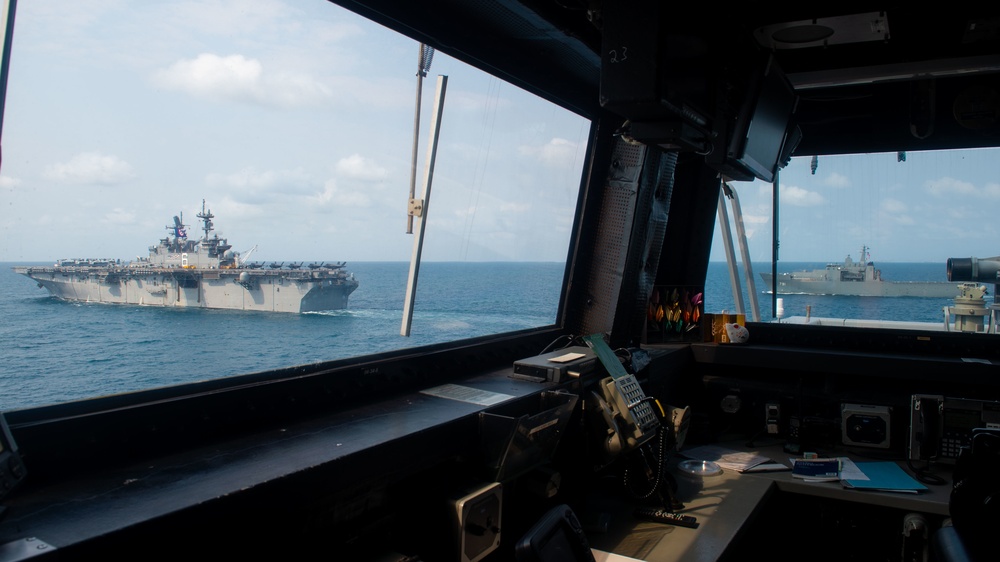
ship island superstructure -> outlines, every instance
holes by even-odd
[[[52,267],[14,266],[13,270],[34,280],[54,296],[66,300],[104,303],[301,313],[345,309],[350,295],[358,286],[357,278],[345,269],[345,263],[248,263],[250,252],[242,258],[223,237],[214,232],[213,215],[202,202],[202,211],[196,215],[202,222],[203,237],[197,240],[189,240],[182,213],[173,218],[173,224],[166,227],[169,234],[149,249],[148,257],[126,262],[110,259],[60,259]]]
[[[842,263],[828,263],[824,269],[805,270],[778,274],[777,285],[777,294],[800,294],[823,295],[898,297],[919,297],[954,298],[961,293],[960,283],[927,281],[887,281],[882,278],[881,272],[870,259],[867,246],[861,247],[860,261],[854,261],[849,254]],[[771,292],[773,276],[769,273],[761,273],[765,292]]]

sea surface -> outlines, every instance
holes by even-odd
[[[60,301],[29,279],[12,272],[13,263],[0,263],[0,410],[9,410],[349,357],[554,324],[565,266],[557,263],[424,263],[421,267],[410,337],[400,336],[408,262],[360,262],[347,264],[361,284],[350,298],[349,309],[322,313],[294,314],[166,308]],[[850,297],[783,295],[785,316],[804,316],[807,304],[815,317],[909,320],[941,323],[947,299]],[[711,263],[705,290],[705,312],[736,311],[725,262]],[[946,280],[944,264],[886,264],[880,266],[886,280]],[[763,321],[770,321],[771,297],[757,286]],[[826,264],[784,263],[779,271],[821,267]],[[754,276],[770,269],[770,264],[753,264]]]
[[[944,307],[953,304],[952,299],[913,297],[868,297],[821,295],[779,294],[783,301],[784,317],[807,316],[807,310],[811,317],[849,319],[944,323]],[[706,279],[705,312],[736,311],[727,265],[723,262],[712,262]],[[898,263],[884,262],[876,265],[885,281],[947,281],[946,263]],[[758,300],[760,321],[769,322],[774,320],[773,296],[761,278],[761,273],[771,273],[770,262],[751,264]],[[827,262],[781,262],[778,267],[778,273],[825,268]],[[744,269],[740,266],[739,277],[742,286],[744,309],[748,321],[752,321],[752,316]],[[988,302],[992,302],[993,287],[989,287]]]
[[[349,309],[318,313],[294,314],[138,306],[73,302],[56,299],[30,279],[12,272],[12,263],[0,263],[0,411],[293,366],[555,324],[564,265],[555,263],[422,263],[409,337],[400,336],[409,264],[405,262],[349,262],[347,267],[359,281],[359,287],[349,298]]]

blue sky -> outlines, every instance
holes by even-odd
[[[243,253],[257,245],[253,260],[409,260],[414,238],[405,233],[409,189],[418,44],[322,0],[304,2],[220,0],[161,2],[35,0],[18,4],[3,134],[3,166],[0,170],[0,261],[42,261],[78,257],[132,258],[146,253],[178,212],[198,232],[195,215],[204,199],[214,213],[217,231]],[[417,191],[421,186],[436,75],[449,76],[424,252],[427,260],[508,260],[561,261],[565,259],[590,123],[438,52],[424,85]]]
[[[257,246],[253,259],[285,261],[322,260],[410,260],[413,236],[405,234],[418,44],[321,0],[304,2],[219,0],[162,2],[36,0],[19,3],[3,135],[3,164],[0,170],[0,261],[42,261],[79,257],[133,258],[159,239],[176,213],[192,224],[204,198],[216,216],[216,228],[241,252]],[[590,123],[438,52],[425,84],[419,163],[423,168],[436,75],[450,76],[424,256],[428,260],[564,260],[566,254]],[[820,158],[814,175],[807,154],[781,172],[780,244],[782,261],[838,262],[867,244],[875,261],[943,262],[949,257],[1000,255],[995,219],[1000,193],[1000,160],[994,149],[941,153],[909,152],[904,163],[891,154]],[[771,184],[736,181],[754,261],[771,260]],[[717,239],[711,259],[725,259]]]
[[[818,157],[815,174],[811,168],[811,156],[796,157],[778,176],[780,261],[840,262],[849,254],[857,261],[862,245],[868,246],[872,259],[877,262],[937,262],[943,265],[949,257],[991,257],[1000,255],[1000,241],[996,219],[1000,204],[1000,151],[993,149],[927,152],[907,152],[902,162],[896,153]],[[772,223],[772,184],[756,182],[732,182],[742,207],[752,261],[770,262],[771,257]],[[717,233],[712,259],[723,261],[725,256]]]

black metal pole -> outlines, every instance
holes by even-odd
[[[771,290],[772,295],[771,302],[772,318],[777,318],[777,286],[778,282],[777,269],[778,253],[779,243],[778,239],[779,233],[778,226],[779,204],[779,172],[776,172],[772,186],[772,256],[771,271],[772,275]]]
[[[2,138],[2,128],[10,61],[11,49],[14,26],[16,7],[16,0],[7,0],[6,5],[6,9],[3,33],[2,53],[0,53],[0,138]],[[2,156],[0,156],[0,162],[2,162]]]

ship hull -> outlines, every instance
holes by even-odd
[[[894,282],[878,280],[856,281],[843,281],[832,279],[797,277],[787,274],[778,274],[777,294],[833,295],[848,296],[898,297],[954,298],[960,294],[958,283],[940,282]],[[768,293],[772,291],[772,274],[760,273],[765,285],[764,291]]]
[[[348,297],[357,287],[357,281],[335,271],[291,271],[194,269],[164,270],[149,269],[136,271],[87,268],[16,267],[15,272],[31,278],[57,298],[71,301],[152,306],[298,313],[345,309],[348,304]]]

